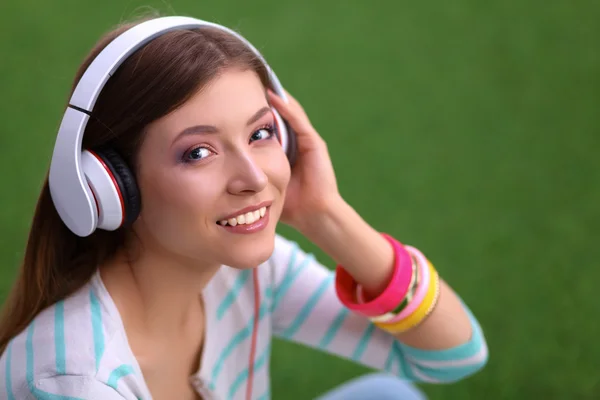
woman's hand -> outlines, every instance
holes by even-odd
[[[302,106],[287,91],[285,92],[289,100],[287,103],[273,92],[268,89],[268,96],[271,103],[296,133],[298,148],[298,156],[291,175],[291,179],[288,186],[281,221],[303,232],[303,222],[316,218],[326,212],[340,200],[333,166],[325,142],[312,125]]]
[[[297,229],[333,259],[336,264],[340,265],[363,287],[365,291],[375,297],[381,293],[389,283],[394,264],[395,254],[388,241],[376,230],[367,223],[339,194],[332,164],[325,143],[313,127],[300,104],[286,92],[289,99],[287,103],[270,91],[269,98],[272,104],[297,133],[299,154],[291,176],[281,220]],[[473,333],[468,315],[460,300],[446,284],[442,283],[439,300],[435,309],[420,326],[408,332],[395,335],[399,340],[410,346],[426,350],[448,349],[468,342]]]

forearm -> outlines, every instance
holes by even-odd
[[[392,247],[384,237],[361,218],[359,214],[341,198],[318,217],[312,218],[301,228],[301,232],[339,264],[372,296],[376,296],[383,291],[390,279],[393,271],[394,255]],[[419,326],[396,336],[400,341],[412,347],[428,350],[446,349],[465,343],[470,339],[472,332],[468,316],[459,299],[445,282],[441,281],[440,293],[437,305],[431,314]]]

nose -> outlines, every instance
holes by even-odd
[[[235,195],[252,195],[260,192],[267,186],[268,178],[260,164],[257,161],[249,152],[243,154],[239,154],[235,157],[231,157],[228,161],[231,172],[227,187],[228,192]]]

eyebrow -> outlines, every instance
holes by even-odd
[[[183,129],[177,136],[174,141],[176,141],[180,138],[184,136],[196,134],[214,133],[218,133],[219,131],[217,127],[212,125],[196,125]],[[270,107],[265,106],[259,110],[251,117],[249,119],[246,124],[248,126],[254,123],[271,111]]]

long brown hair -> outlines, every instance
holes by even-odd
[[[142,141],[145,126],[177,108],[227,67],[238,67],[255,70],[265,86],[269,84],[267,71],[255,54],[236,38],[219,30],[204,27],[199,29],[173,31],[156,38],[127,59],[107,83],[92,112],[93,116],[86,127],[83,148],[93,148],[108,145],[117,151],[125,160],[133,171],[137,170],[137,153]],[[9,341],[27,327],[39,312],[80,289],[92,276],[98,267],[109,260],[125,243],[127,228],[111,232],[98,231],[85,238],[77,237],[62,223],[52,201],[46,176],[35,210],[22,264],[17,278],[5,304],[0,319],[0,356],[4,351]],[[90,52],[78,69],[71,92],[91,62],[107,44],[124,31],[147,19],[148,17],[120,25],[103,36]]]

